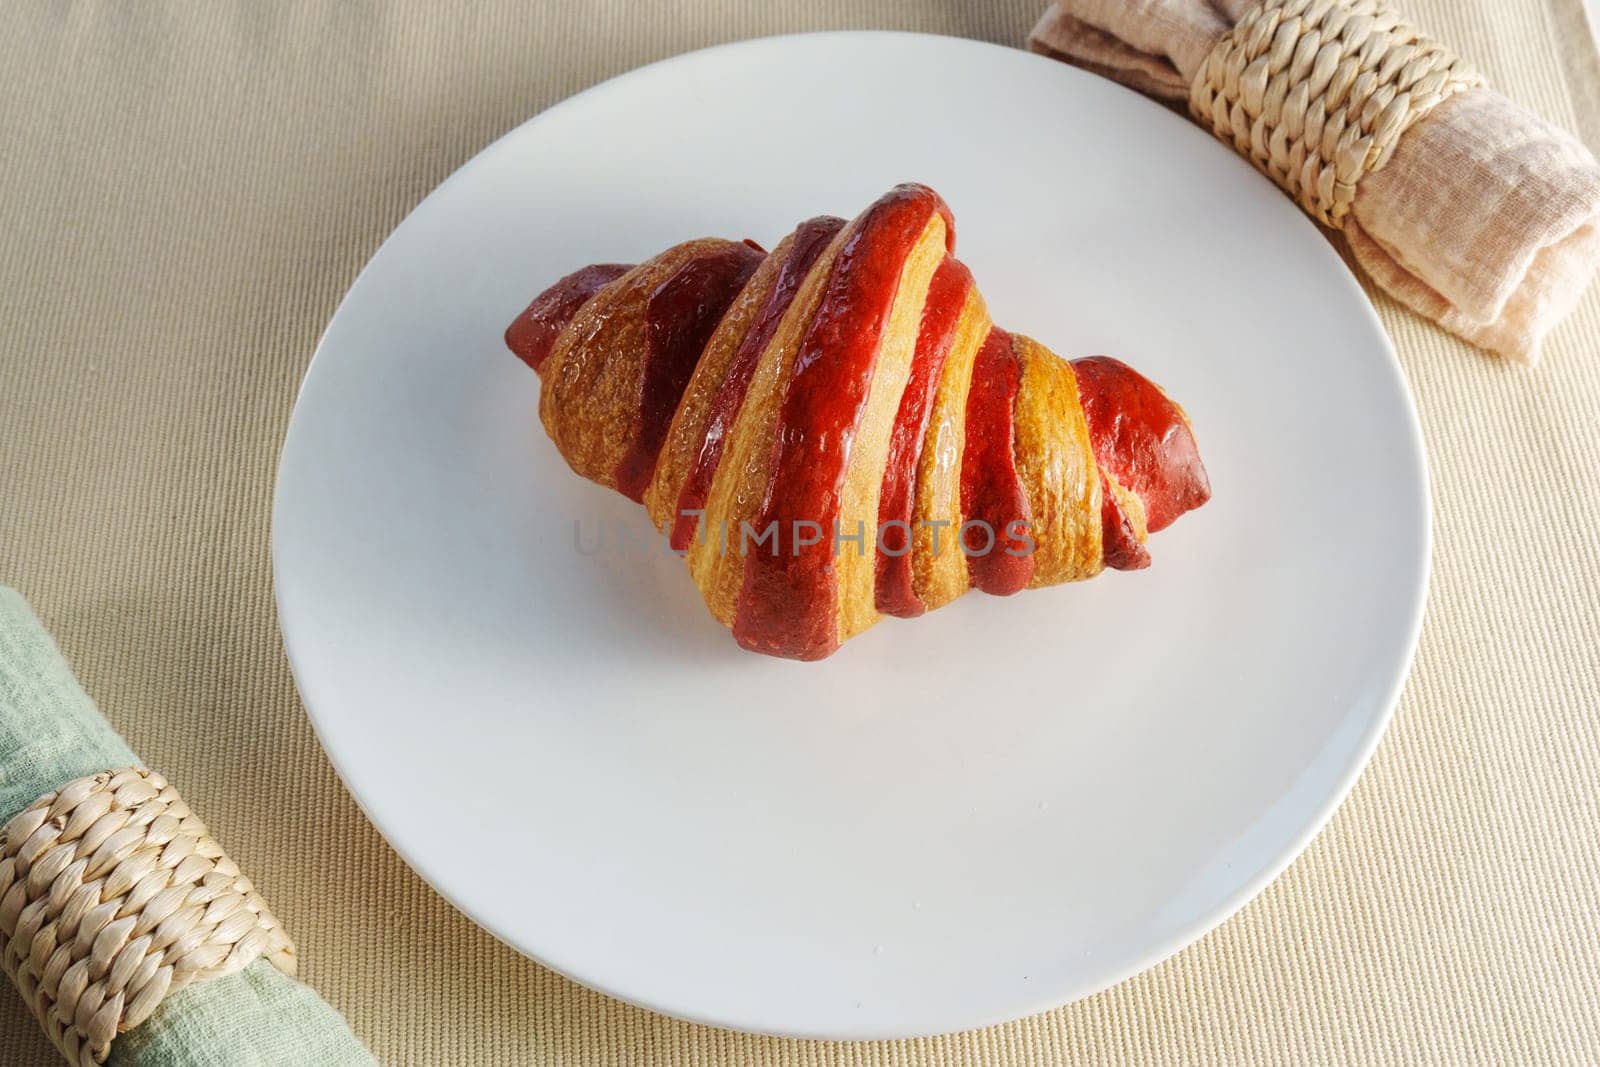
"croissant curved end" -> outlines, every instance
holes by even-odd
[[[711,613],[747,649],[794,659],[819,659],[887,616],[915,617],[977,589],[996,596],[1150,565],[1147,537],[1210,499],[1211,487],[1186,413],[1160,387],[1119,360],[1100,355],[1067,362],[1038,342],[995,326],[969,271],[953,257],[954,225],[948,205],[926,185],[897,185],[851,221],[825,216],[805,221],[769,253],[754,243],[705,238],[684,242],[639,265],[597,264],[569,274],[538,295],[506,330],[506,345],[543,379],[538,412],[548,434],[573,471],[639,501],[681,554]]]
[[[1181,515],[1208,502],[1212,492],[1187,415],[1161,388],[1118,359],[1096,355],[1072,361],[1094,454],[1104,474],[1122,491],[1105,494],[1106,563],[1116,569],[1138,569],[1149,564],[1149,554],[1135,533],[1139,517],[1147,534],[1165,529]],[[1127,515],[1130,493],[1143,516]]]
[[[505,339],[508,348],[536,372],[540,371],[556,341],[572,319],[586,302],[608,284],[632,269],[632,265],[616,264],[593,264],[560,279],[537,296],[506,330]]]

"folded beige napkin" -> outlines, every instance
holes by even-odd
[[[1201,111],[1201,120],[1286,185],[1317,186],[1328,203],[1344,200],[1337,220],[1355,258],[1379,286],[1422,315],[1484,349],[1527,363],[1537,361],[1541,339],[1575,304],[1600,264],[1600,164],[1577,139],[1487,88],[1446,50],[1411,32],[1397,12],[1371,0],[1061,0],[1042,17],[1029,38],[1031,48],[1123,83],[1155,98]],[[1338,154],[1328,149],[1340,133],[1363,165],[1344,169],[1306,156]],[[1348,130],[1338,128],[1340,103],[1365,92],[1373,95]],[[1384,133],[1361,137],[1391,120],[1401,132],[1388,153],[1379,150]],[[1221,72],[1241,52],[1246,53],[1231,75]],[[1305,207],[1310,194],[1292,189]],[[1213,94],[1206,82],[1227,86]]]

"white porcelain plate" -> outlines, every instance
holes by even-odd
[[[421,204],[374,256],[331,322],[303,386],[281,459],[273,545],[280,620],[298,684],[326,750],[366,812],[410,864],[447,898],[505,942],[585,984],[673,1015],[752,1031],[830,1037],[912,1036],[991,1024],[1080,998],[1165,958],[1243,905],[1308,842],[1349,788],[1380,736],[1406,673],[1420,622],[1428,569],[1429,505],[1419,426],[1396,360],[1361,290],[1314,226],[1249,166],[1177,116],[1113,84],[1018,50],[929,36],[851,33],[766,39],[694,53],[607,82],[531,120],[480,154]],[[1191,414],[1215,499],[1152,539],[1153,567],[1001,600],[975,594],[917,621],[888,620],[822,663],[783,662],[743,652],[709,616],[678,558],[593,540],[643,511],[570,473],[538,425],[536,377],[503,348],[501,331],[537,290],[584,263],[640,260],[690,236],[752,237],[769,247],[805,216],[855,213],[897,181],[930,183],[954,208],[958,243],[997,319],[1067,356],[1112,352],[1164,385]]]

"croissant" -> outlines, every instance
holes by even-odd
[[[886,616],[917,617],[975,588],[997,595],[1149,565],[1146,537],[1210,498],[1209,484],[1186,414],[1161,389],[1118,360],[1100,356],[1066,362],[1036,341],[993,325],[969,270],[953,256],[953,218],[945,202],[925,185],[905,184],[891,190],[851,221],[825,216],[804,221],[769,254],[756,244],[708,238],[684,242],[637,266],[600,263],[568,275],[537,296],[506,330],[507,346],[543,378],[539,417],[573,471],[642,503],[671,548],[682,553],[709,609],[745,649],[802,660],[821,659]]]

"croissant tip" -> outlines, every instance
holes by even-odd
[[[1072,361],[1097,461],[1122,485],[1134,492],[1145,506],[1145,529],[1152,533],[1165,529],[1183,514],[1206,503],[1211,494],[1210,483],[1186,414],[1160,387],[1122,361],[1110,356],[1093,356]]]
[[[630,270],[632,266],[621,264],[594,264],[564,276],[535,297],[505,330],[504,340],[511,352],[539,374],[557,339],[582,306],[601,289]]]

